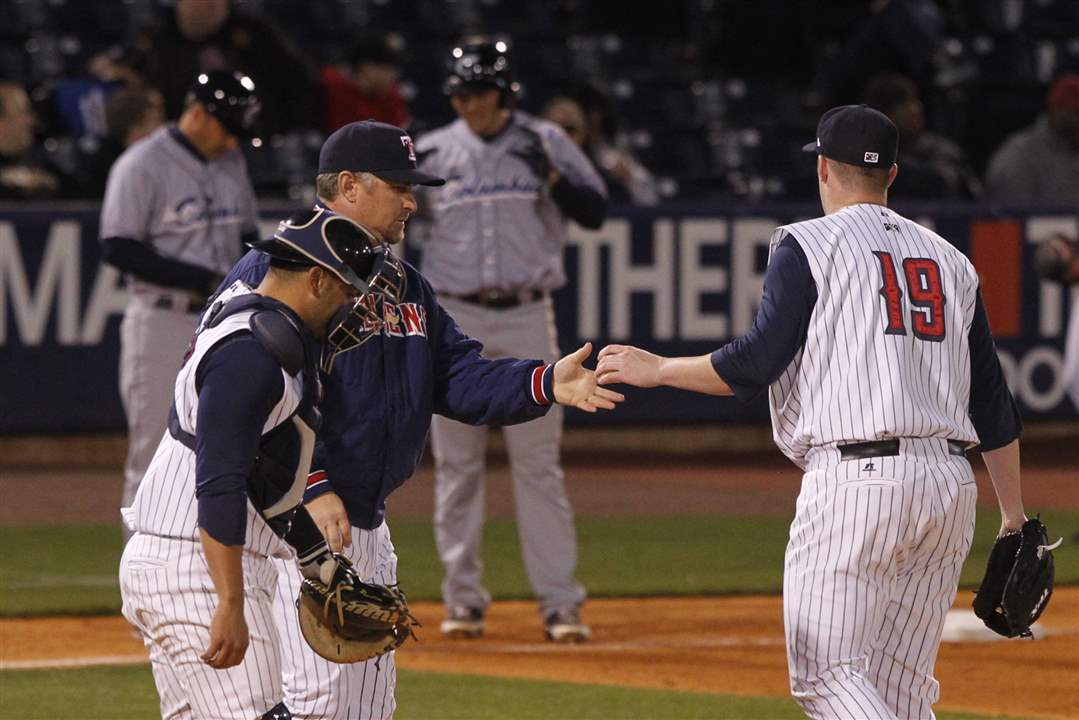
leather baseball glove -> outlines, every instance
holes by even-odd
[[[1053,550],[1060,546],[1062,538],[1050,546],[1046,526],[1036,517],[1027,521],[1021,529],[1009,532],[997,538],[990,553],[985,575],[973,601],[974,612],[991,630],[1006,637],[1032,637],[1030,627],[1044,611],[1052,594],[1054,575]]]
[[[1034,266],[1039,275],[1048,280],[1067,283],[1073,279],[1071,269],[1074,259],[1079,257],[1079,242],[1062,234],[1056,234],[1042,241],[1036,246],[1034,254]]]
[[[398,587],[365,583],[361,581],[349,561],[341,555],[335,554],[332,561],[325,562],[320,570],[320,580],[307,579],[303,581],[297,602],[301,632],[307,642],[318,655],[335,663],[350,663],[364,661],[394,650],[414,635],[413,628],[419,624],[411,614],[405,595]]]

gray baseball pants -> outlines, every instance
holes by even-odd
[[[556,405],[542,419],[503,428],[511,466],[519,535],[526,571],[542,615],[582,604],[586,590],[574,580],[577,554],[573,513],[567,498],[560,460],[562,409]],[[488,427],[472,426],[437,416],[432,421],[431,438],[435,467],[436,490],[434,518],[437,549],[447,573],[441,586],[445,604],[485,608],[492,598],[483,585],[480,551],[484,513],[485,458]],[[484,356],[492,359],[504,357],[535,358],[554,363],[559,357],[552,301],[548,298],[509,309],[490,309],[449,298],[439,300],[465,333],[484,343]]]
[[[119,387],[128,427],[128,449],[125,463],[122,507],[130,506],[143,476],[167,428],[168,417],[173,397],[176,376],[199,319],[199,315],[153,307],[141,297],[133,296],[125,310],[120,328],[121,344]],[[132,535],[125,525],[123,529],[125,542]]]

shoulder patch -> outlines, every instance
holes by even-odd
[[[253,335],[273,356],[289,375],[295,375],[303,369],[305,360],[305,352],[304,341],[299,330],[288,317],[273,309],[255,311],[250,318],[250,326]]]

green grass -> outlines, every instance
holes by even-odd
[[[149,665],[116,667],[96,667],[66,670],[0,671],[0,717],[4,720],[60,720],[66,718],[85,718],[89,720],[113,720],[160,717],[158,699]]]
[[[689,720],[712,718],[799,718],[803,716],[790,699],[679,692],[410,671],[401,670],[398,677],[398,720],[430,720],[473,719],[536,720],[558,718]],[[144,665],[127,667],[101,667],[67,670],[0,671],[0,720],[133,720],[158,716],[157,697],[149,667]],[[989,716],[939,712],[941,720],[971,720]]]
[[[578,577],[593,597],[730,594],[751,592],[776,593],[781,591],[783,554],[789,519],[772,517],[738,518],[718,517],[578,518],[579,548]],[[61,527],[0,527],[0,546],[7,550],[0,558],[0,615],[116,613],[120,605],[116,576],[121,540],[115,525],[84,525]],[[416,520],[391,521],[391,529],[400,558],[399,575],[403,586],[412,599],[438,600],[442,571],[435,550],[430,522]],[[492,520],[486,527],[484,539],[485,578],[490,591],[499,599],[532,597],[521,561],[515,523]],[[974,548],[962,574],[962,584],[970,588],[979,582],[999,520],[995,512],[979,512]],[[1079,561],[1074,544],[1068,542],[1055,553],[1058,585],[1079,583]],[[1068,541],[1079,532],[1079,511],[1043,513],[1053,537],[1064,536]]]

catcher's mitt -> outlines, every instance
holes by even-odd
[[[395,649],[413,635],[413,629],[418,623],[411,614],[404,593],[395,586],[376,585],[362,582],[347,559],[335,553],[333,561],[327,561],[320,572],[320,580],[304,579],[297,602],[301,631],[306,641],[318,655],[333,662],[350,663],[368,660]]]
[[[1073,279],[1071,270],[1073,262],[1079,255],[1079,242],[1062,234],[1056,234],[1038,243],[1035,249],[1033,261],[1036,270],[1040,276],[1048,280],[1067,283]]]
[[[1052,550],[1060,546],[1062,539],[1050,546],[1046,526],[1037,517],[1027,521],[1021,529],[1009,532],[997,538],[990,553],[985,575],[973,601],[974,612],[991,630],[1006,637],[1028,637],[1032,635],[1030,627],[1043,612],[1052,593],[1054,577]]]

